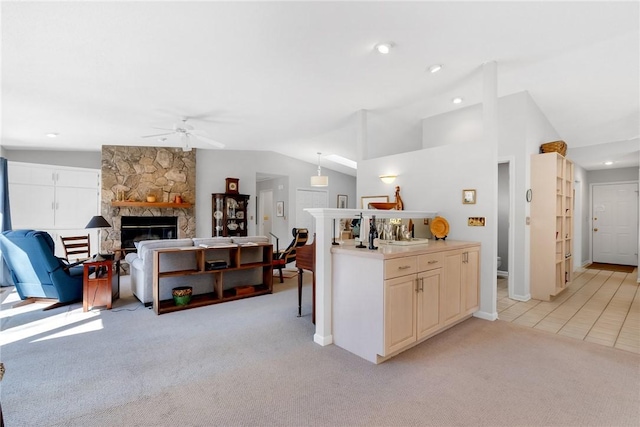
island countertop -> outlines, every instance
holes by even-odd
[[[380,244],[376,250],[370,250],[367,248],[355,248],[355,241],[346,241],[344,245],[334,246],[330,249],[332,254],[342,254],[361,257],[381,259],[391,259],[413,255],[429,254],[429,253],[459,249],[471,247],[479,245],[479,242],[450,240],[439,240],[429,239],[426,244],[417,244],[404,246],[391,244]]]

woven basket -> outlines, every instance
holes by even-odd
[[[561,141],[555,141],[543,144],[540,147],[540,153],[557,152],[563,156],[566,156],[567,146],[566,142],[559,140]]]

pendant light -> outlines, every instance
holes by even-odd
[[[322,153],[318,152],[318,163],[317,174],[316,176],[312,176],[310,180],[310,185],[314,187],[327,187],[328,185],[328,176],[322,176],[321,173],[320,158],[321,154]]]

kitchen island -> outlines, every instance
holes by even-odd
[[[479,308],[480,244],[476,242],[428,240],[427,244],[407,245],[380,245],[377,250],[360,249],[351,244],[335,246],[331,249],[332,269],[333,343],[373,363],[379,363],[449,328],[471,316]]]

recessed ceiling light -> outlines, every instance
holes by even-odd
[[[463,98],[457,97],[455,98],[453,98],[452,101],[454,104],[459,104],[463,102]]]
[[[60,134],[56,133],[47,133],[46,136],[51,138],[55,138]]]
[[[605,164],[603,165],[607,165],[608,166],[613,164],[613,162],[611,161],[607,161],[603,163]]]
[[[380,43],[375,46],[375,49],[381,54],[388,54],[393,46],[393,43],[388,42],[386,43]]]
[[[431,73],[435,73],[441,70],[442,69],[442,65],[438,64],[436,64],[429,67],[428,70]]]

